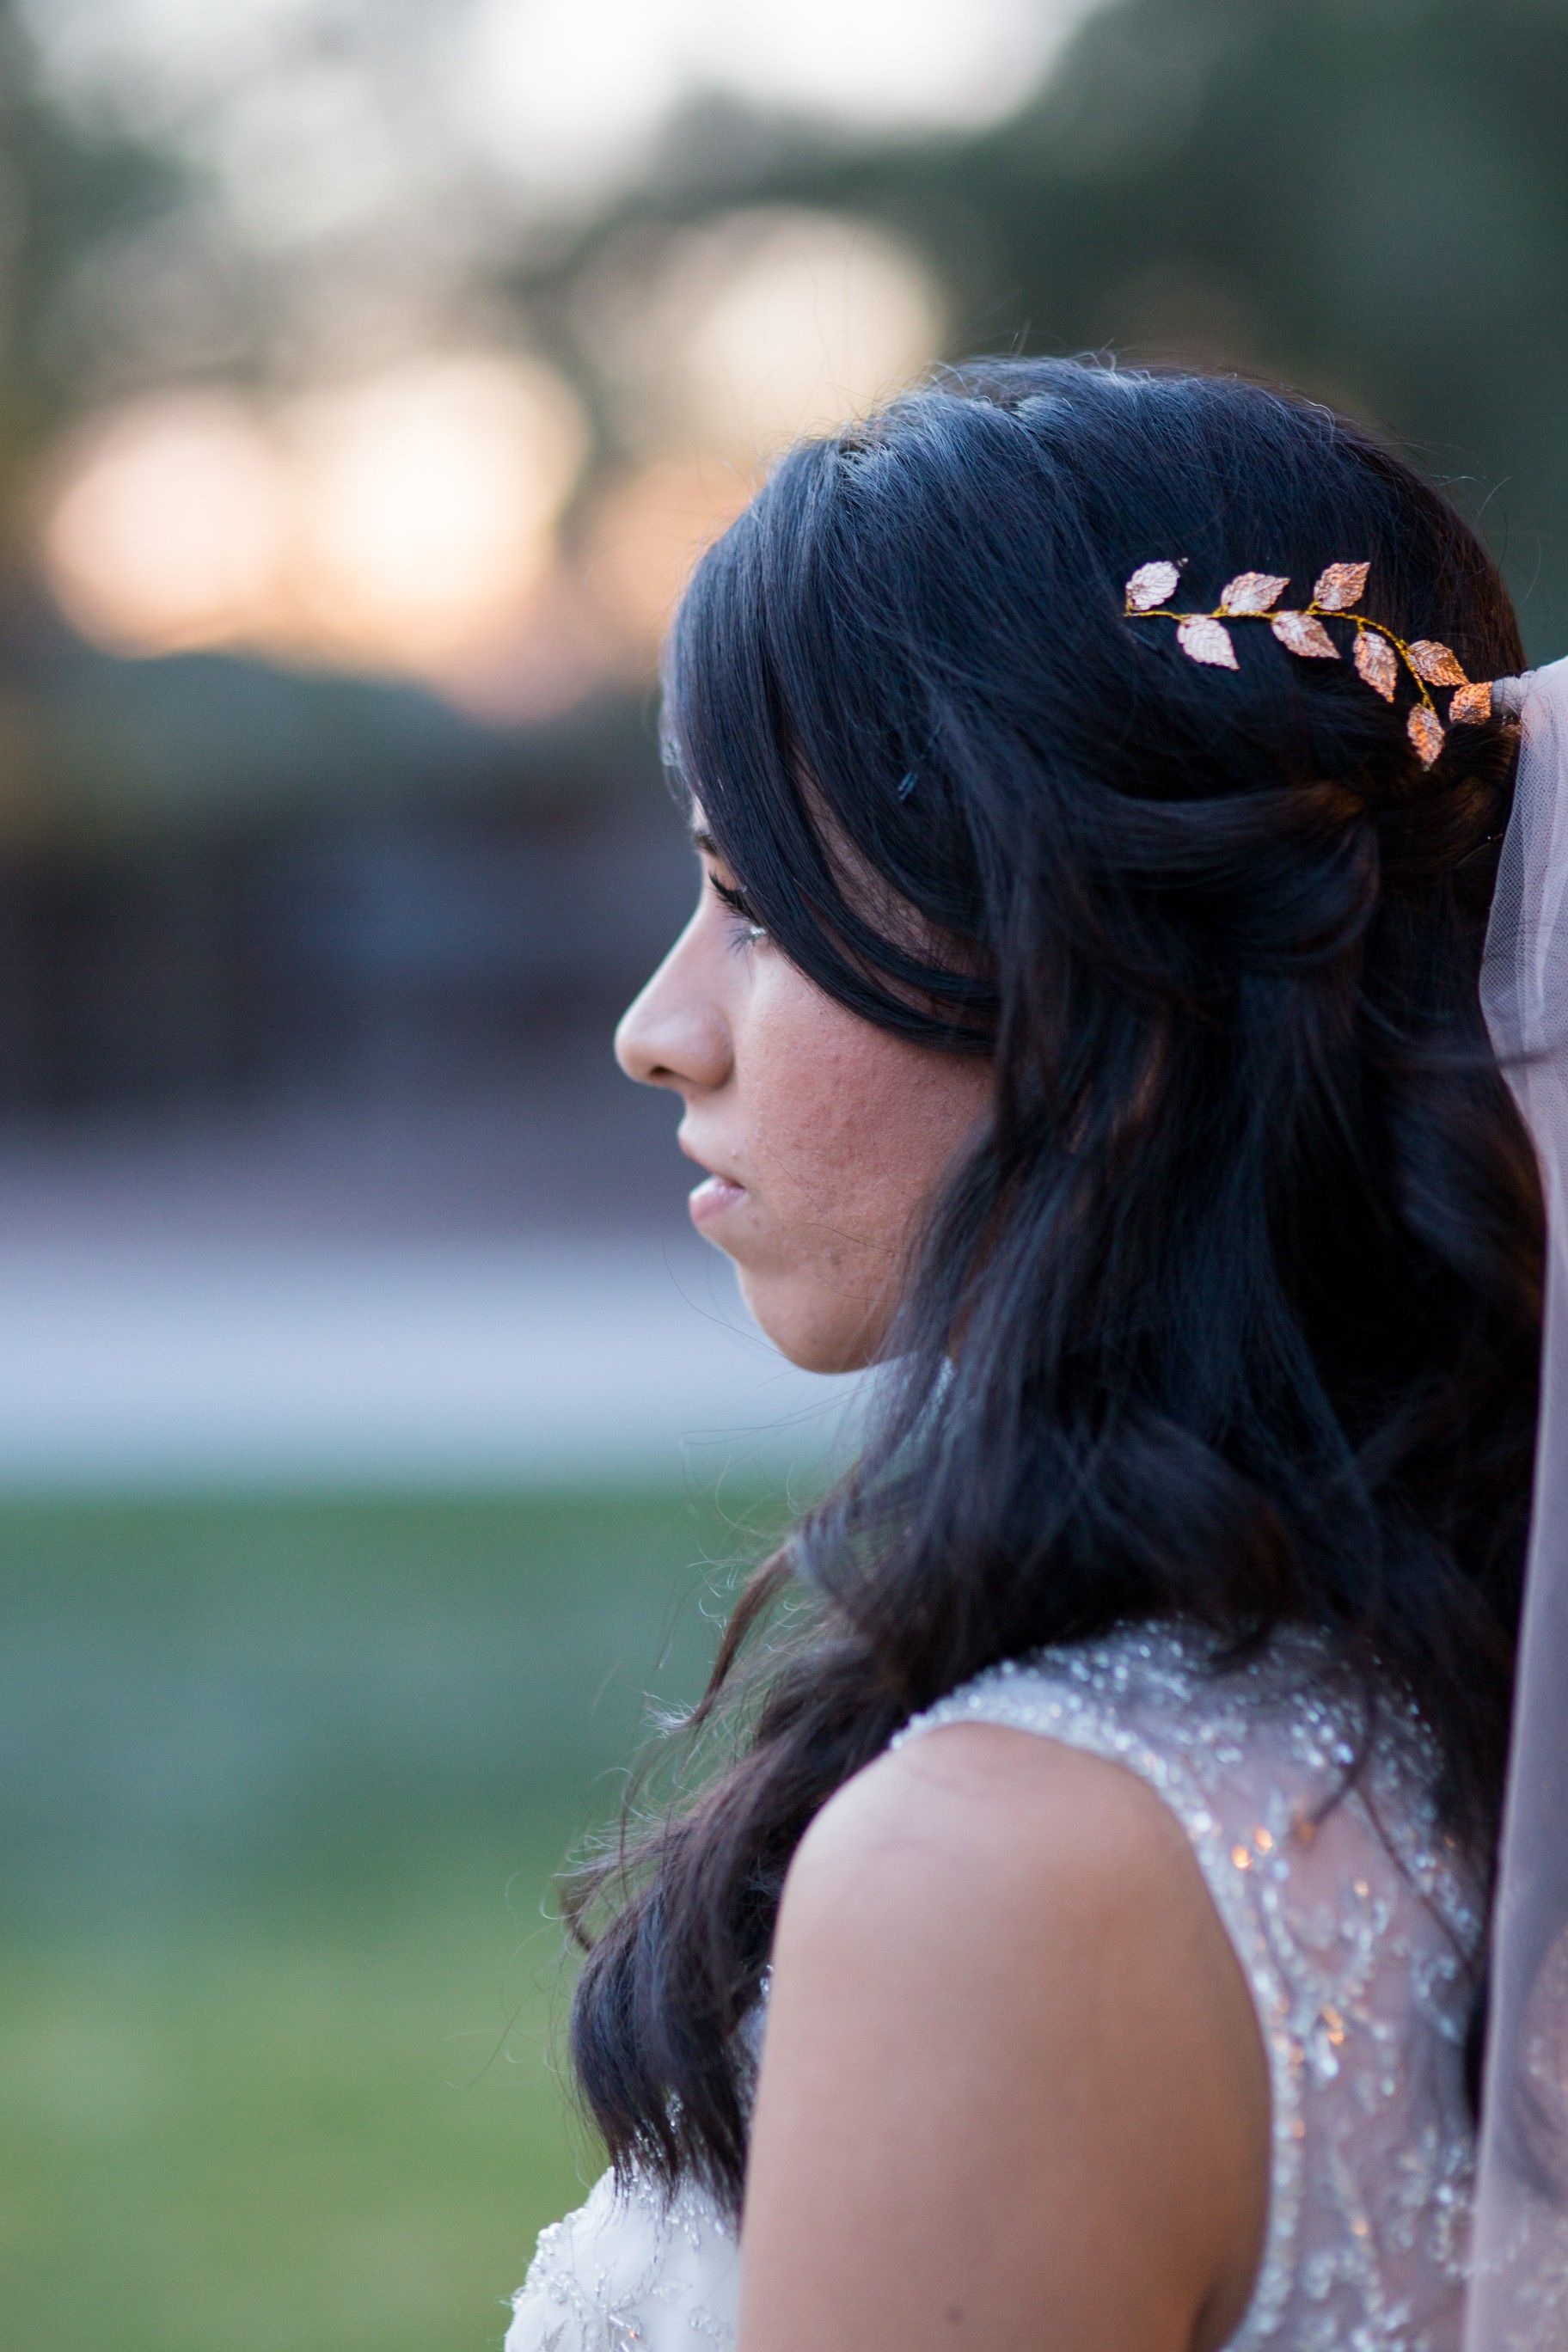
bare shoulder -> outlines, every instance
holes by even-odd
[[[1182,1825],[1158,1794],[1131,1769],[1026,1729],[958,1722],[923,1733],[867,1766],[828,1802],[803,1840],[787,1879],[775,1949],[775,1983],[795,1972],[846,2014],[867,1999],[887,2018],[904,2003],[909,2031],[948,2032],[973,2050],[984,2038],[1008,2063],[1061,2076],[1065,2044],[1081,2060],[1083,2011],[1116,1985],[1123,2023],[1094,2054],[1102,2089],[1113,2089],[1117,2074],[1136,2074],[1141,2095],[1189,2063],[1197,2025],[1257,2040],[1250,1998]],[[1132,2030],[1133,2015],[1159,2025],[1152,2035]],[[982,1981],[988,1990],[984,2008],[973,1997]]]
[[[923,1732],[862,1769],[824,1809],[796,1852],[781,1907],[747,2198],[747,2352],[772,2352],[774,2342],[952,2344],[942,2312],[965,2311],[973,2342],[1001,2346],[1048,2293],[1076,2345],[1154,2351],[1215,2341],[1241,2315],[1261,2242],[1268,2173],[1268,2075],[1250,1995],[1181,1825],[1154,1790],[1128,1769],[1028,1731],[963,1722]],[[793,2255],[805,2231],[823,2252],[805,2279]]]
[[[1051,1738],[1001,1725],[959,1722],[926,1732],[878,1758],[841,1789],[817,1816],[797,1853],[785,1895],[795,1921],[805,1927],[819,1904],[826,1904],[842,1928],[847,1907],[866,1909],[868,1925],[888,1919],[888,1906],[940,1899],[943,1910],[972,1920],[976,1900],[1026,1924],[1032,1913],[1045,1925],[1066,1906],[1145,1912],[1152,1901],[1201,1908],[1208,1901],[1184,1832],[1165,1802],[1131,1769]]]

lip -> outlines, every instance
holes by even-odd
[[[683,1154],[704,1171],[703,1180],[694,1186],[689,1196],[689,1211],[693,1223],[700,1228],[716,1222],[746,1199],[746,1187],[736,1179],[719,1170],[710,1167],[684,1139],[678,1137],[678,1144]]]
[[[689,1212],[694,1224],[701,1228],[714,1223],[746,1198],[745,1188],[722,1176],[710,1174],[695,1186],[689,1196]]]

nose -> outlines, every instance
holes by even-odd
[[[699,918],[694,919],[621,1017],[615,1033],[614,1050],[622,1072],[637,1082],[686,1091],[708,1091],[723,1084],[731,1065],[728,1024],[712,991],[704,984],[703,961],[695,935]]]

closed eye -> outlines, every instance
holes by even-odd
[[[704,869],[707,881],[716,896],[742,928],[739,935],[742,943],[754,944],[767,936],[765,929],[757,919],[755,910],[740,889],[721,880],[705,861]],[[719,859],[718,845],[704,825],[693,824],[689,832],[693,845],[703,861]]]
[[[742,927],[742,938],[749,943],[755,943],[767,936],[765,929],[757,919],[754,909],[741,890],[721,881],[710,872],[707,877],[714,894]]]

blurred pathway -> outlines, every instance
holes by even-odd
[[[816,1380],[787,1366],[744,1316],[729,1267],[697,1246],[618,1239],[407,1245],[124,1246],[79,1238],[68,1245],[0,1250],[0,1483],[10,1485],[431,1482],[581,1476],[647,1479],[807,1459],[820,1453],[852,1383]]]
[[[727,1262],[689,1232],[681,1201],[687,1170],[670,1146],[671,1105],[551,1099],[514,1108],[435,1106],[413,1127],[323,1116],[220,1135],[109,1134],[68,1149],[13,1141],[0,1150],[0,1486],[489,1482],[583,1477],[642,1480],[811,1461],[830,1440],[854,1383],[815,1379],[788,1367],[749,1321]]]

